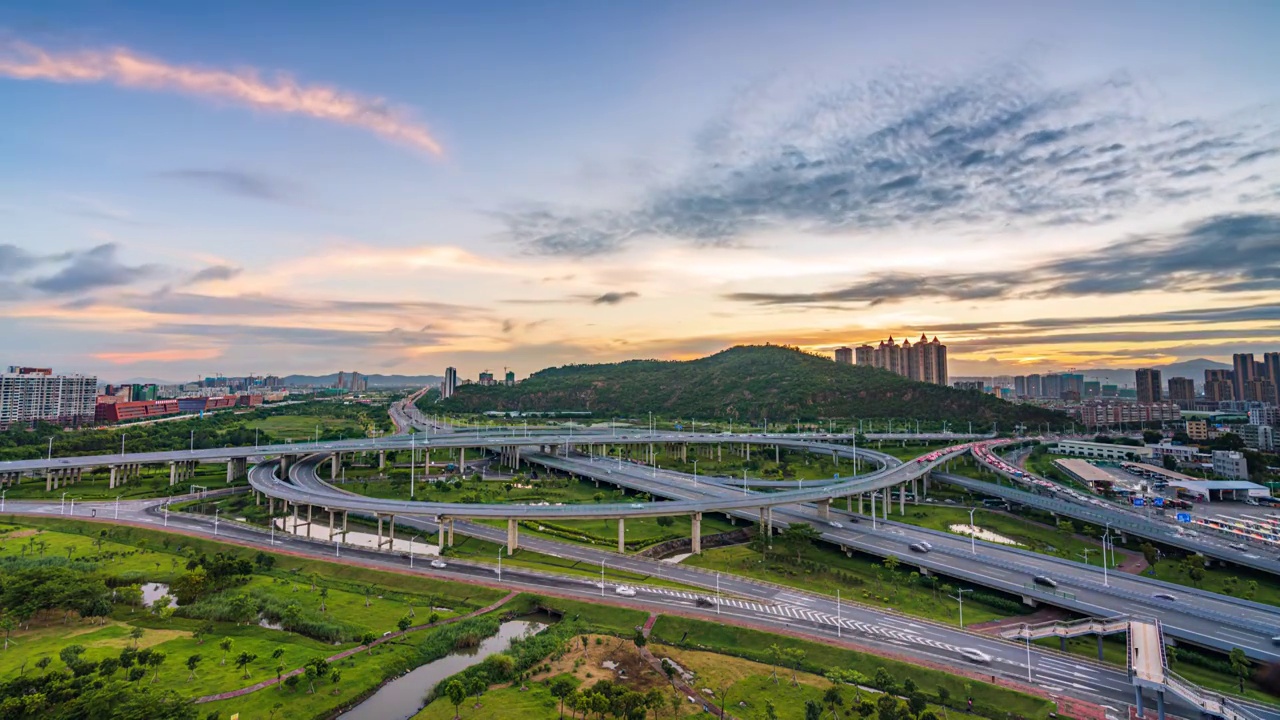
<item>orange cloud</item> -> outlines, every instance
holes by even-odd
[[[142,362],[174,362],[190,360],[202,360],[213,359],[221,356],[222,350],[209,348],[211,349],[175,349],[134,352],[113,352],[95,353],[91,357],[114,364],[124,365]]]
[[[124,87],[171,91],[232,102],[264,111],[303,115],[368,130],[384,137],[439,156],[443,149],[422,125],[416,123],[402,111],[388,106],[383,99],[363,97],[334,88],[318,85],[302,86],[288,74],[280,73],[265,79],[254,68],[231,71],[174,65],[136,54],[125,48],[54,53],[24,42],[0,42],[0,75],[19,79],[71,83],[106,82]]]

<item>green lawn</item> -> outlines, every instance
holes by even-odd
[[[1089,550],[1089,562],[1097,566],[1101,561],[1101,542],[1087,542],[1054,528],[1042,524],[1021,519],[1005,513],[982,509],[978,509],[974,515],[974,521],[979,527],[1015,541],[1024,549],[1040,553],[1083,562],[1085,550]],[[936,530],[951,532],[951,525],[968,525],[970,518],[968,509],[941,504],[922,503],[918,505],[908,505],[905,517],[891,512],[891,519]],[[1125,561],[1125,555],[1116,552],[1116,564]]]
[[[353,419],[330,417],[318,415],[276,415],[247,422],[247,427],[252,430],[256,429],[269,434],[276,438],[291,439],[298,442],[314,439],[318,425],[321,437],[345,434],[346,438],[364,438],[366,433],[365,427]]]
[[[857,553],[849,558],[837,549],[823,545],[812,546],[802,551],[802,562],[797,562],[794,553],[777,552],[763,563],[759,552],[743,545],[705,550],[702,555],[685,559],[684,564],[760,579],[834,597],[838,588],[843,599],[863,604],[892,608],[904,613],[948,623],[958,623],[958,605],[943,596],[944,588],[955,581],[940,580],[936,591],[916,577],[913,568],[904,563],[891,573],[880,560]],[[995,608],[970,597],[965,607],[965,623],[970,624],[1006,617],[1017,607],[1016,601],[1004,608]]]
[[[482,696],[479,707],[475,707],[475,699],[469,698],[460,706],[458,717],[468,720],[472,718],[478,720],[492,718],[519,718],[523,720],[554,720],[559,717],[559,700],[552,695],[545,683],[530,683],[525,693],[514,687],[502,687],[490,690]],[[411,720],[454,720],[455,708],[446,697],[440,697],[415,715]]]
[[[600,568],[598,564],[581,562],[542,554],[523,549],[517,551],[516,555],[508,557],[503,546],[483,540],[455,535],[455,545],[445,551],[446,557],[455,557],[474,562],[491,563],[496,569],[498,552],[502,550],[502,564],[504,568],[512,566],[570,575],[600,579]],[[641,583],[671,587],[688,588],[681,584],[669,581],[655,575],[645,575],[619,570],[606,565],[605,579],[607,584],[622,583]]]

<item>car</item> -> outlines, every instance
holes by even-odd
[[[644,508],[644,505],[640,503],[634,503],[630,504],[630,508],[640,509]]]
[[[1231,549],[1239,551],[1246,551],[1247,547],[1241,543],[1232,543],[1227,546]]]
[[[636,590],[632,588],[625,586],[618,586],[614,592],[618,595],[628,597],[634,597],[636,594]]]
[[[1175,602],[1177,599],[1177,597],[1169,593],[1156,593],[1151,596],[1155,599],[1163,600],[1171,602]]]
[[[908,546],[911,551],[921,553],[927,553],[930,551],[930,547],[926,546],[924,543],[916,542],[918,543],[913,543]]]
[[[712,600],[706,597],[702,596],[698,596],[695,600],[696,606],[701,607],[712,607],[716,604]]]
[[[978,649],[965,647],[958,650],[959,654],[968,660],[978,663],[989,663],[993,660],[992,656]]]
[[[432,568],[442,569],[448,566],[443,560],[437,558],[437,559],[432,560],[430,564]]]
[[[1058,585],[1057,581],[1045,575],[1038,575],[1033,578],[1033,582],[1036,584],[1052,588],[1056,588]]]
[[[843,529],[844,525],[839,522],[835,521],[830,521],[829,524],[832,527],[838,529]]]
[[[928,550],[932,550],[933,546],[927,541],[922,540],[918,543],[923,546]]]

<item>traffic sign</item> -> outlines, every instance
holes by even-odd
[[[1162,497],[1157,497],[1153,499],[1155,507],[1163,507],[1166,500]]]
[[[1191,522],[1191,514],[1184,512],[1176,513],[1175,518],[1178,522],[1187,523]]]
[[[1144,498],[1140,497],[1133,497],[1133,504],[1139,507],[1144,506]]]

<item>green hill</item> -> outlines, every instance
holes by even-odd
[[[1062,424],[1065,415],[1033,406],[1012,404],[985,394],[912,381],[884,370],[841,364],[791,348],[769,345],[735,347],[710,356],[690,361],[635,360],[612,364],[572,365],[541,370],[515,386],[461,385],[452,398],[424,407],[424,411],[480,412],[491,411],[590,411],[597,416],[641,416],[650,411],[665,416],[746,421],[835,418],[911,418],[981,423],[997,422],[1004,429],[1020,422]]]

